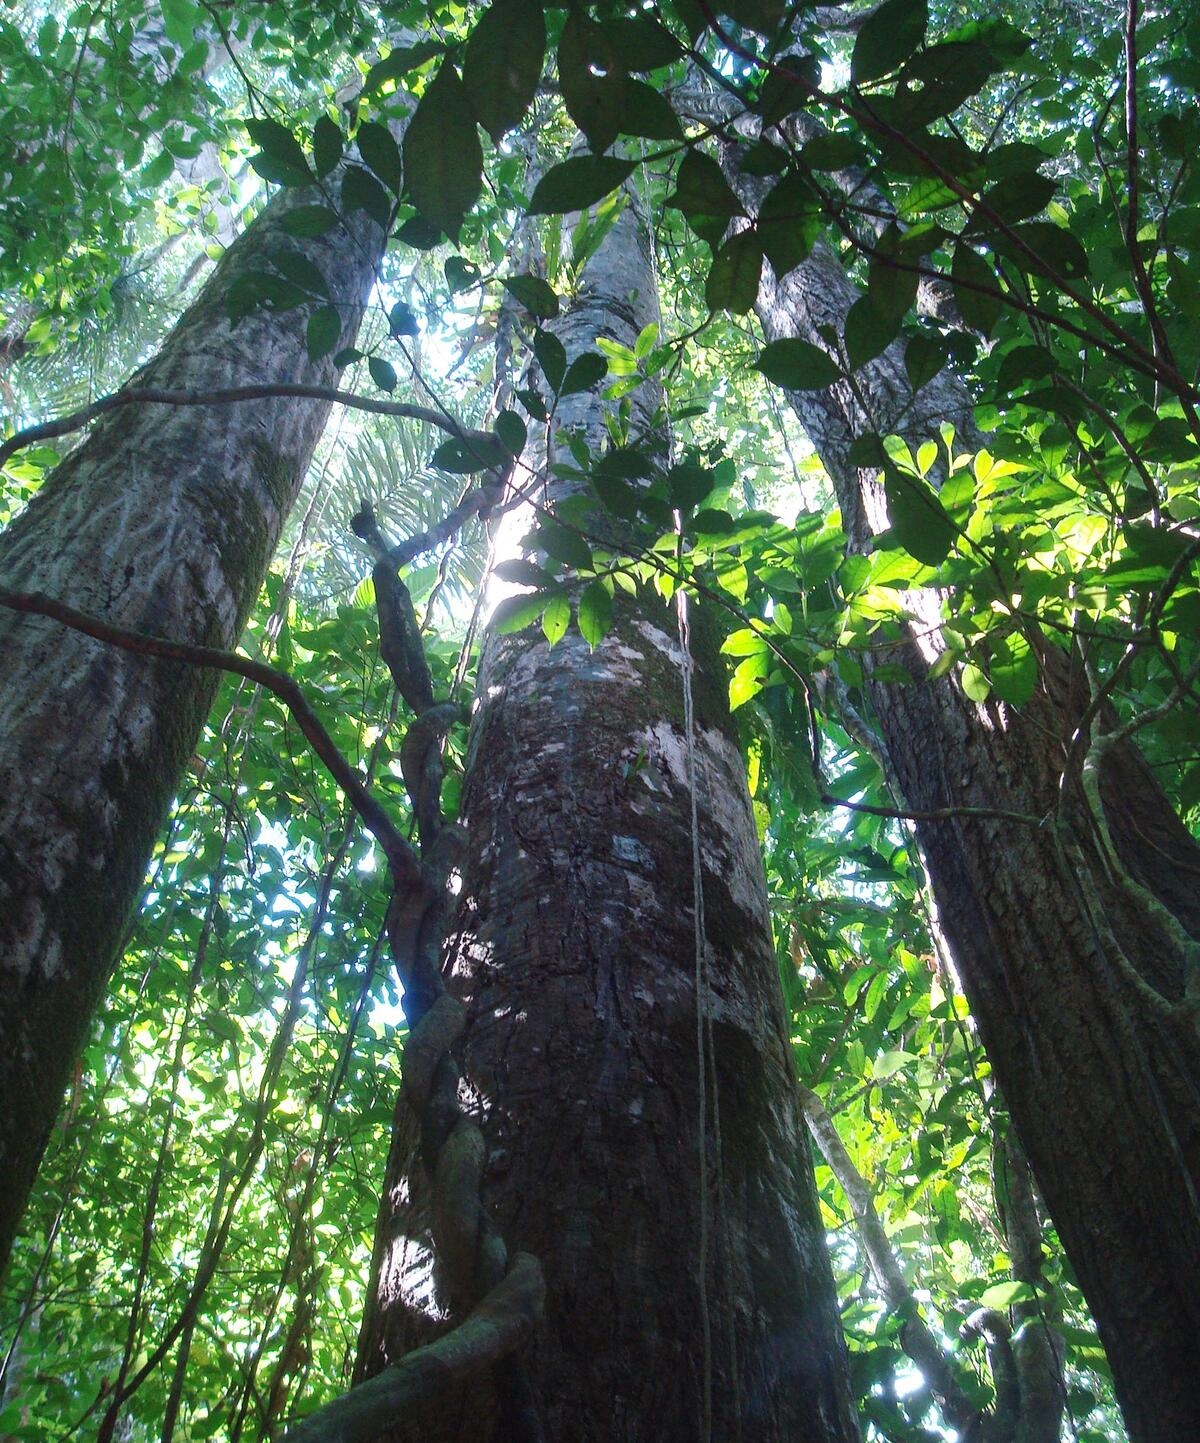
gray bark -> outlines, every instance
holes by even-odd
[[[40,617],[0,612],[0,1174],[0,1267],[5,1259],[45,1141],[107,979],[156,834],[208,710],[217,680],[212,673],[116,651]],[[15,590],[39,590],[120,628],[225,648],[236,641],[325,422],[328,405],[300,398],[207,407],[129,406],[108,414],[0,538],[0,584]],[[201,295],[133,384],[195,391],[269,381],[334,384],[334,367],[309,361],[304,341],[306,311],[259,312],[231,330],[224,299],[239,275],[281,248],[301,252],[320,269],[344,318],[342,344],[355,335],[382,244],[382,232],[360,212],[318,240],[299,242],[281,231],[283,215],[314,195],[291,191],[274,201],[225,257]]]
[[[540,1257],[547,1281],[546,1316],[525,1358],[547,1436],[559,1442],[726,1439],[845,1443],[859,1439],[804,1126],[796,1096],[755,827],[708,618],[693,626],[696,772],[719,1131],[710,1095],[704,1138],[700,1131],[691,815],[680,653],[673,612],[655,599],[627,600],[594,653],[574,630],[551,651],[537,628],[486,642],[463,806],[469,841],[445,959],[448,982],[470,1008],[460,1059],[465,1085],[490,1145],[485,1199],[509,1245]],[[374,1299],[363,1330],[359,1372],[371,1373],[435,1333],[455,1311],[430,1260],[426,1200],[409,1127],[396,1130],[376,1242]],[[588,269],[579,302],[556,327],[570,358],[604,333],[629,345],[658,311],[645,234],[631,204]],[[490,1385],[440,1404],[436,1416],[415,1418],[396,1435],[465,1442],[490,1437]],[[599,402],[588,396],[565,417],[598,447],[603,434]],[[701,1144],[708,1148],[706,1286],[701,1287]],[[705,1424],[705,1317],[712,1370],[710,1426]],[[659,398],[648,386],[637,397],[645,420]]]
[[[866,654],[867,690],[893,773],[911,809],[998,808],[1049,819],[1041,828],[975,818],[915,824],[953,959],[1024,1148],[1099,1328],[1112,1366],[1120,1403],[1133,1443],[1191,1443],[1200,1433],[1200,1222],[1200,1044],[1186,1009],[1187,954],[1178,932],[1200,939],[1200,848],[1180,823],[1137,749],[1126,741],[1109,750],[1100,786],[1107,823],[1132,888],[1122,883],[1098,852],[1082,795],[1071,799],[1077,838],[1066,846],[1055,824],[1067,747],[1088,695],[1067,654],[1043,641],[1039,690],[1025,707],[969,701],[953,674],[929,681],[930,652],[916,638],[939,614],[934,596],[929,613],[886,658],[907,668],[910,685],[872,680],[872,656]],[[850,464],[847,447],[864,431],[927,440],[942,419],[953,420],[961,437],[973,435],[968,396],[945,376],[912,397],[898,344],[855,374],[868,409],[846,384],[789,397],[834,483],[852,550],[868,550],[887,518],[877,477]],[[797,335],[819,345],[818,324],[840,331],[857,291],[830,251],[818,245],[809,261],[780,281],[767,267],[757,309],[768,341]],[[754,210],[757,183],[741,180],[738,188]]]

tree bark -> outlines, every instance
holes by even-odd
[[[540,1257],[548,1283],[545,1318],[525,1358],[547,1437],[560,1442],[705,1439],[845,1443],[859,1438],[805,1131],[796,1096],[754,820],[707,616],[694,625],[695,766],[715,1089],[701,1106],[691,807],[680,646],[673,613],[656,599],[619,599],[613,628],[594,652],[574,629],[552,649],[536,627],[485,644],[463,804],[469,840],[445,960],[449,984],[470,1007],[460,1059],[465,1085],[490,1145],[485,1199],[509,1245]],[[395,1133],[377,1236],[374,1298],[363,1329],[359,1373],[371,1373],[435,1333],[455,1311],[430,1261],[426,1203],[410,1125]],[[632,201],[588,269],[577,304],[555,327],[571,358],[604,334],[629,345],[658,311],[646,236]],[[488,1382],[396,1435],[465,1442],[488,1439],[493,1403]],[[598,451],[604,434],[600,404],[591,396],[559,415]],[[635,423],[650,424],[658,397],[649,384],[636,393]]]
[[[111,970],[154,841],[213,698],[216,674],[111,649],[44,618],[0,612],[0,1097],[0,1173],[0,1263],[2,1268],[60,1099]],[[207,407],[128,406],[106,416],[0,538],[0,583],[13,590],[39,590],[121,628],[223,648],[235,643],[328,415],[328,404],[307,399],[275,399]],[[332,362],[312,363],[305,348],[305,309],[258,312],[231,329],[225,299],[238,278],[283,250],[301,254],[318,267],[343,318],[342,345],[354,337],[382,247],[382,230],[359,211],[315,241],[290,238],[280,224],[292,207],[321,197],[301,190],[277,198],[225,257],[198,300],[133,384],[191,391],[275,381],[332,385]]]
[[[873,655],[865,653],[866,687],[892,772],[910,809],[999,808],[1046,820],[1039,826],[973,818],[915,823],[947,942],[1011,1115],[1109,1354],[1121,1407],[1133,1443],[1184,1443],[1200,1435],[1200,1174],[1200,1047],[1185,996],[1190,939],[1200,938],[1200,847],[1181,824],[1137,749],[1127,741],[1111,749],[1102,776],[1103,810],[1130,887],[1102,859],[1082,792],[1070,797],[1071,835],[1056,821],[1069,744],[1088,700],[1085,682],[1068,653],[1042,640],[1039,689],[1027,706],[971,702],[952,673],[931,681],[928,627],[939,615],[936,595],[930,611],[885,657],[910,673],[906,686],[873,678]],[[851,550],[868,551],[887,518],[877,475],[852,465],[847,448],[859,434],[897,432],[914,442],[935,437],[939,420],[953,420],[961,437],[973,435],[969,399],[961,385],[943,375],[912,397],[898,343],[856,373],[857,394],[845,384],[789,397],[835,485]],[[779,281],[767,266],[757,308],[767,340],[798,336],[820,345],[819,325],[841,330],[858,290],[829,250],[819,245],[807,262]],[[757,183],[739,181],[740,192],[753,211]]]

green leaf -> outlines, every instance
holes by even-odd
[[[327,298],[329,294],[327,283],[320,270],[305,256],[297,252],[280,250],[275,250],[269,256],[270,263],[291,282],[313,295]]]
[[[529,215],[569,213],[586,209],[620,186],[635,170],[637,162],[614,157],[594,156],[572,157],[551,168],[537,184],[528,208]]]
[[[351,165],[342,177],[341,199],[344,209],[350,211],[361,209],[386,230],[390,224],[392,209],[392,202],[387,193],[371,173],[357,165]]]
[[[341,159],[343,151],[343,137],[337,124],[327,115],[321,115],[315,123],[313,133],[313,153],[315,170],[318,177],[323,177],[331,172]]]
[[[410,307],[404,301],[398,301],[391,308],[388,314],[389,333],[392,337],[415,336],[419,335],[419,328],[416,316]]]
[[[923,334],[919,334],[908,338],[905,351],[905,366],[910,385],[914,391],[918,390],[940,372],[949,358],[949,347],[943,339]]]
[[[477,265],[461,256],[456,255],[448,258],[444,263],[443,270],[448,285],[452,293],[457,294],[472,287],[480,280],[482,273]]]
[[[596,352],[585,352],[569,364],[560,388],[560,395],[566,396],[589,390],[603,380],[608,370],[608,361]]]
[[[464,87],[451,61],[444,62],[422,96],[403,138],[403,157],[408,190],[420,213],[454,240],[464,218],[481,192],[483,156],[477,129]]]
[[[398,381],[394,367],[387,361],[379,357],[371,356],[368,360],[368,370],[376,385],[386,392],[393,392]]]
[[[576,533],[551,520],[544,520],[532,535],[532,542],[535,547],[554,559],[576,569],[590,567],[592,563],[591,552],[585,541]]]
[[[806,177],[798,171],[789,171],[776,184],[761,206],[758,221],[760,243],[778,278],[782,278],[807,258],[821,230],[822,216],[819,198]]]
[[[570,619],[570,605],[565,595],[557,592],[547,605],[542,616],[542,629],[548,643],[552,648],[565,635]]]
[[[494,0],[475,26],[468,41],[463,66],[463,84],[477,120],[495,142],[520,123],[533,100],[541,77],[546,47],[546,31],[542,5],[536,0]]]
[[[540,566],[525,558],[514,558],[498,563],[494,568],[494,575],[504,582],[543,589],[555,586],[554,578]]]
[[[287,234],[307,238],[314,238],[324,234],[337,222],[336,212],[324,205],[304,205],[295,208],[286,213],[282,221],[282,228]]]
[[[584,589],[578,601],[578,621],[580,632],[591,648],[598,646],[611,627],[613,611],[612,597],[601,580],[592,580]]]
[[[557,317],[560,309],[559,298],[553,289],[543,278],[530,274],[502,278],[502,285],[518,302],[538,320],[548,320]]]
[[[842,374],[836,363],[827,353],[811,343],[798,339],[784,339],[766,345],[754,365],[770,381],[787,389],[800,391],[824,389],[840,379]]]
[[[715,255],[706,282],[706,302],[712,310],[726,309],[736,314],[745,314],[751,310],[758,295],[763,255],[756,231],[748,229],[734,234],[725,241]]]
[[[667,203],[683,212],[694,232],[715,247],[720,243],[730,219],[745,213],[742,204],[727,182],[717,162],[699,150],[690,149],[681,162],[676,179],[676,190]]]
[[[622,134],[658,140],[675,140],[681,138],[683,133],[679,119],[669,100],[662,92],[639,80],[626,79],[621,124]]]
[[[679,43],[663,24],[648,13],[642,12],[626,17],[605,18],[604,25],[606,36],[626,70],[633,72],[644,72],[664,67],[681,58],[683,51]]]
[[[600,25],[588,18],[582,9],[572,7],[563,29],[557,52],[559,87],[568,112],[584,134],[592,151],[598,154],[610,147],[620,131],[626,90],[626,79],[619,58]]]
[[[851,65],[851,82],[856,85],[866,84],[898,68],[919,45],[924,35],[928,18],[926,0],[884,0],[883,4],[870,14],[859,33],[854,46]]]
[[[266,179],[288,187],[311,183],[314,177],[303,149],[289,128],[275,120],[268,118],[248,121],[246,125],[247,132],[260,148],[262,153],[252,158],[253,168]]]
[[[306,344],[309,357],[315,361],[322,358],[333,350],[339,340],[341,329],[341,319],[335,307],[331,306],[323,306],[313,312],[308,321],[306,333]]]
[[[934,567],[945,559],[955,539],[955,530],[938,496],[931,486],[921,478],[900,470],[889,458],[884,465],[884,482],[888,514],[896,542],[914,558]]]
[[[360,156],[367,166],[387,189],[398,196],[401,188],[401,158],[399,149],[388,127],[376,122],[365,121],[357,128],[356,141]]]
[[[1037,659],[1027,638],[1022,633],[1014,632],[993,643],[991,662],[989,668],[993,690],[1001,700],[1016,705],[1023,705],[1031,699],[1036,687],[1038,674]]]
[[[998,293],[998,280],[990,266],[961,239],[956,246],[951,271],[951,278],[958,307],[965,323],[985,337],[989,335],[1001,313],[1002,301]]]
[[[533,345],[534,352],[551,391],[558,393],[563,383],[567,367],[566,354],[561,342],[550,332],[540,329],[535,334]]]
[[[410,73],[435,56],[444,52],[445,46],[439,41],[423,41],[414,46],[393,50],[388,56],[374,64],[368,72],[363,83],[364,93],[371,94],[380,89],[387,83]]]
[[[553,593],[543,591],[507,597],[500,601],[492,615],[491,626],[496,633],[503,635],[519,632],[537,620],[546,609],[553,597]]]
[[[431,459],[431,464],[437,469],[454,474],[467,474],[499,468],[505,464],[507,458],[502,442],[496,437],[473,436],[468,438],[452,437],[438,446]]]
[[[984,1291],[979,1300],[981,1307],[996,1310],[1004,1310],[1019,1302],[1035,1300],[1037,1296],[1037,1290],[1029,1284],[1018,1281],[1005,1281],[991,1286]]]
[[[495,433],[501,444],[511,457],[515,457],[520,455],[526,443],[528,434],[526,424],[518,414],[511,410],[504,410],[497,415],[493,427]]]

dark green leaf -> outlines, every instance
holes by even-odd
[[[816,56],[810,55],[791,55],[769,72],[763,84],[756,108],[762,117],[764,129],[778,124],[811,101],[820,80],[820,63]]]
[[[340,161],[343,151],[343,138],[337,124],[327,115],[321,115],[316,122],[313,131],[313,154],[315,171],[318,177],[323,177],[331,172]]]
[[[554,587],[554,578],[540,566],[525,558],[515,558],[499,562],[494,568],[494,574],[501,580],[509,583],[540,588]]]
[[[504,446],[498,438],[490,436],[473,436],[468,438],[453,437],[442,443],[435,451],[431,460],[434,467],[452,474],[469,474],[485,470],[494,470],[506,464],[508,457]]]
[[[914,391],[918,390],[940,372],[949,357],[948,347],[941,338],[920,334],[910,338],[907,342],[905,353],[905,365],[910,385]]]
[[[481,191],[483,157],[477,129],[464,88],[452,62],[445,61],[426,90],[404,135],[403,154],[408,191],[421,214],[452,238],[456,237],[466,212],[473,206]]]
[[[392,203],[387,193],[375,178],[361,166],[353,165],[347,169],[342,179],[341,198],[343,207],[348,211],[359,209],[363,210],[382,227],[386,229],[390,223]]]
[[[338,218],[335,212],[325,205],[302,205],[288,212],[284,217],[282,223],[283,230],[290,235],[308,238],[313,238],[325,234],[336,222]]]
[[[501,279],[503,286],[529,313],[539,320],[554,319],[559,313],[559,298],[551,286],[541,277],[528,274]]]
[[[854,85],[865,84],[899,67],[917,47],[923,38],[927,22],[927,0],[884,0],[883,4],[870,14],[859,33],[854,46],[851,67],[851,80]]]
[[[979,204],[997,215],[1001,222],[1012,225],[1042,211],[1057,191],[1059,185],[1054,180],[1039,174],[1024,173],[1005,178],[989,189],[983,196]],[[986,233],[994,230],[996,224],[979,210],[974,210],[966,230],[975,233]]]
[[[929,484],[917,476],[902,471],[888,459],[884,467],[884,481],[888,513],[895,541],[914,558],[934,567],[945,559],[953,543],[956,532],[936,493]]]
[[[388,318],[390,334],[394,337],[407,336],[415,336],[419,334],[417,319],[410,306],[402,301],[398,301],[390,309]]]
[[[542,74],[546,43],[545,17],[539,0],[494,0],[475,26],[467,45],[463,68],[463,83],[477,120],[497,144],[507,131],[519,124],[533,100]]]
[[[530,388],[521,388],[515,393],[531,416],[540,421],[546,421],[549,415],[543,398],[537,391]]]
[[[364,92],[369,94],[378,90],[389,81],[395,80],[418,68],[436,55],[443,53],[446,46],[437,41],[424,41],[414,46],[395,50],[385,58],[375,63],[368,72],[363,83]]]
[[[534,351],[550,389],[556,393],[560,390],[567,368],[566,354],[561,342],[552,333],[539,329],[535,335],[533,345]]]
[[[807,258],[822,227],[822,215],[819,198],[806,178],[797,171],[790,171],[777,182],[761,206],[758,226],[761,245],[777,276],[782,278]]]
[[[538,182],[529,205],[530,215],[564,213],[585,210],[622,184],[636,168],[636,162],[612,157],[582,156],[569,159],[551,168]]]
[[[386,188],[398,197],[401,187],[401,158],[399,149],[388,127],[376,122],[366,121],[359,126],[356,137],[359,153],[365,163]]]
[[[271,264],[286,278],[312,295],[328,298],[328,286],[320,270],[305,256],[296,252],[279,250],[272,252],[269,257]]]
[[[824,389],[841,378],[841,372],[835,361],[824,351],[811,343],[798,339],[784,339],[765,346],[754,365],[771,382],[787,389],[800,391]]]
[[[545,520],[533,534],[532,540],[535,547],[554,559],[567,565],[577,568],[590,567],[592,559],[590,550],[585,541],[576,533],[553,521]]]
[[[503,410],[497,415],[493,427],[495,433],[501,444],[511,457],[519,456],[526,443],[528,434],[526,424],[518,414],[511,410]]]
[[[678,118],[670,102],[662,92],[639,80],[626,79],[621,124],[621,133],[650,139],[671,140],[679,139],[683,132]]]
[[[652,15],[643,12],[626,17],[607,18],[604,22],[605,33],[625,69],[632,72],[642,72],[661,68],[673,63],[683,55],[682,47],[670,32]]]
[[[715,248],[719,243],[731,218],[745,213],[741,203],[729,185],[716,161],[698,150],[692,149],[683,157],[676,178],[676,189],[668,203],[682,211],[694,231]]]
[[[397,377],[394,367],[384,359],[372,355],[368,360],[368,370],[376,385],[386,392],[393,392],[397,383]]]
[[[958,307],[966,324],[986,337],[998,320],[1002,307],[1002,300],[998,292],[998,280],[990,266],[964,242],[960,241],[956,246],[952,264],[951,275]]]
[[[247,121],[246,128],[251,137],[260,147],[262,153],[251,161],[255,169],[265,178],[286,186],[310,183],[313,177],[306,155],[290,129],[272,118]]]
[[[620,131],[626,88],[626,79],[618,54],[606,38],[603,29],[580,9],[572,8],[564,25],[557,52],[560,91],[569,114],[583,132],[592,151],[598,154],[610,147]]]
[[[460,256],[451,256],[445,261],[443,269],[450,290],[456,294],[468,289],[478,282],[481,276],[480,267]]]
[[[1087,255],[1081,244],[1071,232],[1050,222],[1035,222],[1014,226],[1011,237],[1003,232],[996,232],[988,239],[995,249],[1005,255],[1026,272],[1046,271],[1068,281],[1084,278],[1088,273],[1089,267]]]
[[[716,484],[714,476],[710,470],[696,463],[685,462],[673,467],[667,475],[668,492],[672,505],[682,511],[690,511],[712,492]]]
[[[591,581],[584,589],[578,601],[578,622],[581,633],[592,649],[598,646],[611,627],[613,610],[612,597],[599,579]]]
[[[763,259],[762,248],[755,230],[747,229],[730,236],[722,245],[714,257],[706,283],[706,302],[712,310],[727,309],[735,314],[744,314],[750,311],[757,299]]]
[[[561,395],[565,396],[589,390],[603,380],[608,370],[608,362],[603,356],[595,352],[585,352],[570,363],[561,385]]]
[[[320,359],[331,352],[337,344],[341,330],[340,316],[333,306],[323,306],[314,311],[307,324],[306,337],[307,350],[310,358],[315,361]]]

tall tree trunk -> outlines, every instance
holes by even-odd
[[[1063,650],[1042,642],[1039,690],[1026,706],[971,702],[953,674],[930,680],[939,602],[886,659],[904,665],[910,684],[874,679],[872,654],[863,655],[869,695],[891,770],[912,810],[992,807],[1046,819],[1041,827],[972,817],[915,823],[947,941],[1013,1120],[1105,1343],[1130,1436],[1137,1443],[1184,1443],[1200,1436],[1200,1170],[1200,1041],[1184,995],[1195,938],[1200,938],[1200,848],[1181,824],[1137,749],[1126,741],[1110,750],[1101,781],[1103,808],[1122,867],[1104,861],[1082,792],[1071,798],[1072,836],[1056,823],[1067,750],[1088,699],[1086,685]],[[856,373],[857,392],[845,384],[789,397],[835,485],[851,550],[866,551],[887,521],[877,474],[852,465],[849,444],[860,434],[897,432],[915,441],[936,437],[938,421],[952,419],[961,437],[974,435],[969,400],[960,384],[941,376],[913,397],[898,344]],[[819,325],[841,333],[858,290],[829,250],[819,245],[806,263],[779,281],[767,267],[757,307],[767,340],[798,336],[821,346]],[[753,211],[760,183],[742,178],[737,187]]]
[[[0,1268],[5,1260],[50,1127],[108,977],[153,844],[213,696],[215,674],[118,651],[41,618],[0,610],[0,1092]],[[214,407],[127,406],[108,414],[0,538],[0,585],[13,590],[41,591],[121,628],[215,646],[230,646],[239,635],[327,417],[329,404],[308,399],[276,398]],[[231,329],[225,300],[240,278],[284,250],[303,255],[319,269],[343,318],[342,345],[355,336],[382,244],[382,231],[359,210],[318,240],[297,241],[281,228],[287,211],[318,196],[292,191],[274,201],[223,260],[200,297],[133,385],[193,392],[267,382],[334,384],[334,366],[307,357],[304,310],[258,312]]]
[[[485,1199],[511,1248],[535,1252],[546,1271],[547,1311],[526,1360],[548,1438],[559,1440],[777,1440],[792,1443],[848,1443],[859,1438],[805,1131],[796,1096],[755,827],[708,617],[693,627],[696,785],[715,1087],[702,1108],[689,773],[681,652],[673,612],[656,599],[619,601],[613,628],[594,652],[574,629],[552,649],[536,627],[486,641],[463,805],[469,840],[445,960],[450,984],[470,1005],[460,1065],[490,1146]],[[370,1373],[429,1336],[453,1309],[429,1263],[426,1196],[408,1124],[395,1133],[376,1243],[374,1295],[361,1338],[360,1371]],[[581,295],[555,329],[572,357],[606,334],[629,346],[658,311],[647,236],[631,202],[587,270]],[[418,1436],[439,1440],[486,1440],[493,1406],[487,1382],[471,1397],[443,1401]],[[591,396],[565,403],[558,421],[580,429],[597,452],[605,436],[600,403]],[[648,424],[660,397],[647,385],[636,394],[635,427]]]

